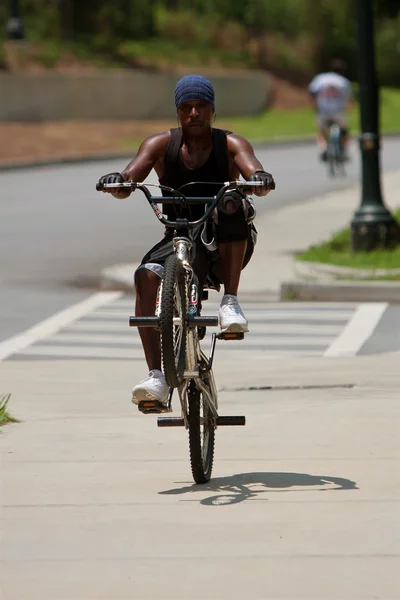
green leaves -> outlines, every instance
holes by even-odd
[[[19,421],[18,420],[12,417],[7,411],[7,406],[9,401],[11,397],[10,393],[6,394],[4,394],[0,395],[0,426],[11,422],[15,423]]]

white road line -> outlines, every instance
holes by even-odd
[[[129,327],[128,318],[125,320],[114,321],[90,320],[80,320],[70,325],[68,329],[69,332],[102,332],[98,335],[102,335],[103,332],[117,332],[121,331],[123,334],[125,331],[128,336],[132,331],[134,329]]]
[[[388,303],[364,303],[359,305],[351,319],[338,337],[337,337],[323,355],[327,357],[350,356],[354,356],[372,334],[388,306]]]
[[[45,344],[49,347],[50,343],[54,346],[68,343],[74,346],[91,344],[95,344],[100,347],[109,344],[119,344],[122,346],[131,346],[136,343],[141,345],[139,334],[135,336],[132,335],[132,331],[128,331],[128,335],[121,335],[110,332],[102,333],[101,335],[88,333],[70,333],[68,329],[47,339]]]
[[[117,358],[124,359],[139,359],[144,360],[144,354],[142,348],[117,348],[95,347],[78,346],[74,347],[60,346],[53,346],[35,345],[21,352],[24,356],[40,356],[78,358],[108,358],[113,359]]]
[[[83,301],[55,314],[22,333],[0,343],[0,361],[4,360],[13,354],[17,353],[40,340],[50,336],[72,323],[84,315],[94,310],[98,307],[118,299],[124,292],[101,292],[93,295]]]

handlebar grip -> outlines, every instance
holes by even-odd
[[[96,189],[97,191],[101,191],[103,190],[103,186],[99,181],[96,185]]]
[[[274,182],[273,181],[269,187],[271,190],[275,190],[276,186],[275,181]]]

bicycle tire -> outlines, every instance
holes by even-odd
[[[182,383],[185,366],[186,352],[186,343],[187,327],[186,323],[187,303],[187,293],[184,270],[182,264],[175,254],[166,259],[163,277],[160,310],[160,336],[162,355],[163,370],[168,385],[173,388],[177,387]],[[181,320],[180,325],[174,324],[173,318],[178,316]]]
[[[198,484],[207,483],[211,477],[214,456],[215,438],[215,429],[214,422],[207,404],[204,401],[201,393],[192,379],[189,385],[188,392],[188,422],[190,457],[191,468],[194,481]]]
[[[345,162],[342,149],[340,143],[337,145],[336,152],[336,159],[337,171],[341,176],[345,176],[346,175]]]
[[[334,177],[336,173],[336,163],[335,146],[333,140],[329,136],[327,147],[327,162],[328,172],[331,177]]]

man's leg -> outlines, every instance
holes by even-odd
[[[345,158],[349,157],[348,156],[349,135],[349,131],[348,126],[346,115],[345,116],[342,112],[337,119],[339,125],[341,129],[341,135],[340,139],[341,149]]]
[[[242,205],[238,211],[233,204],[228,203],[224,205],[224,214],[219,214],[218,231],[219,229],[219,244],[218,249],[222,267],[225,293],[222,299],[220,310],[220,323],[222,331],[237,332],[244,332],[248,331],[248,323],[241,310],[237,298],[241,273],[243,266],[248,241],[249,227],[247,223],[246,216]]]
[[[158,289],[163,271],[163,263],[172,250],[172,242],[164,237],[144,258],[141,265],[137,270],[135,274],[136,300],[136,316],[154,316]],[[138,327],[149,372],[148,376],[132,389],[132,403],[137,404],[144,400],[153,400],[165,406],[168,396],[169,388],[161,369],[161,353],[159,332],[155,328]]]
[[[326,160],[327,149],[326,130],[326,123],[324,117],[321,115],[317,115],[317,144],[320,151],[320,156],[321,160]]]
[[[237,296],[242,268],[247,245],[247,240],[238,240],[240,241],[224,242],[219,244],[219,253],[223,271],[225,295],[230,295]]]
[[[136,308],[135,312],[136,316],[154,316],[156,302],[157,292],[160,282],[160,277],[155,273],[145,268],[141,268],[135,272],[136,302]],[[161,356],[160,337],[159,333],[156,329],[149,327],[138,327],[149,371],[154,369],[161,370]]]

